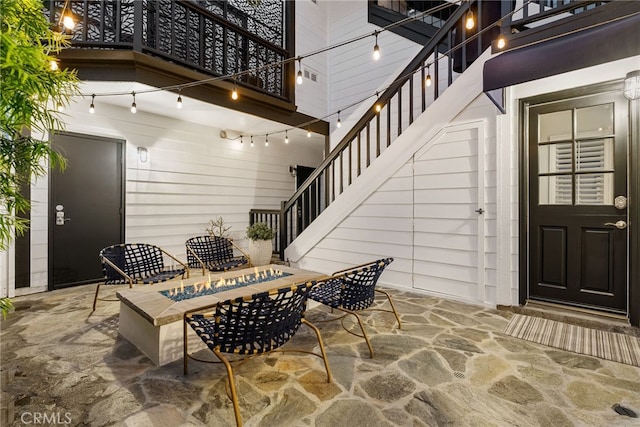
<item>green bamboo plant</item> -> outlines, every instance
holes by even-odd
[[[59,70],[55,55],[70,44],[68,37],[54,30],[44,14],[44,6],[41,0],[2,0],[0,7],[0,107],[1,111],[0,148],[0,250],[5,250],[15,235],[22,235],[29,225],[28,221],[20,216],[30,210],[30,200],[21,195],[20,188],[25,185],[29,185],[33,178],[46,175],[48,167],[64,167],[65,159],[51,148],[50,141],[39,139],[31,135],[49,135],[63,129],[64,125],[57,110],[58,105],[67,105],[71,96],[78,93],[78,82],[75,71]],[[0,306],[3,314],[11,308],[11,302],[4,297]]]

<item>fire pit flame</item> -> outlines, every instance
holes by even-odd
[[[261,271],[255,266],[253,274],[245,274],[235,277],[226,279],[222,278],[216,282],[212,282],[210,274],[206,280],[186,287],[181,279],[180,286],[164,291],[160,291],[160,293],[176,302],[207,295],[211,295],[224,290],[236,288],[273,280],[291,275],[291,274],[272,267]]]

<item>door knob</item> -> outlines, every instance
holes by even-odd
[[[610,226],[614,226],[619,229],[621,230],[626,228],[627,227],[627,223],[623,220],[620,220],[614,223],[606,223],[603,225]]]

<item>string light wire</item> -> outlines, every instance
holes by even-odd
[[[303,58],[315,55],[350,44],[363,39],[373,36],[410,21],[421,19],[423,15],[430,14],[455,5],[459,5],[466,0],[461,0],[457,2],[440,5],[423,12],[396,22],[372,33],[359,36],[300,56],[288,58],[280,61],[251,69],[244,70],[232,75],[218,76],[182,84],[142,90],[136,93],[150,93],[174,90],[187,87],[193,87],[216,81],[226,80],[265,69],[286,64],[297,60],[300,65],[298,74],[301,74],[301,62]],[[502,21],[528,6],[534,0],[527,0],[519,7],[508,13],[490,25],[470,36],[460,43],[443,52],[435,59],[412,71],[398,77],[386,87],[379,89],[376,93],[355,101],[335,112],[330,113],[322,117],[313,119],[292,127],[282,130],[270,131],[269,134],[285,133],[285,143],[288,143],[288,131],[295,129],[304,129],[311,125],[329,118],[336,114],[340,115],[340,111],[349,109],[362,103],[375,96],[379,101],[379,93],[384,92],[404,82],[404,79],[426,68],[427,70],[439,60],[449,55],[454,51],[471,42],[493,28],[502,25]],[[530,43],[519,47],[520,48],[550,40],[570,34],[603,25],[638,14],[638,11],[621,17],[613,18],[604,22],[600,22],[592,25]],[[91,94],[93,100],[97,97],[118,96],[132,94],[134,99],[132,106],[132,113],[135,108],[135,92],[109,92],[111,93]],[[307,128],[307,136],[311,138],[311,131]],[[251,146],[253,146],[253,135],[251,135]],[[377,104],[374,108],[379,112]],[[80,96],[89,96],[84,93]],[[426,78],[429,79],[429,73]],[[243,137],[242,133],[239,138]]]

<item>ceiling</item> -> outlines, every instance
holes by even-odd
[[[130,82],[83,81],[80,86],[80,92],[86,96],[88,106],[91,102],[91,94],[96,94],[95,104],[97,110],[100,104],[104,103],[129,109],[133,100],[131,92],[136,92],[136,103],[138,111],[165,116],[180,120],[212,127],[227,131],[228,137],[235,138],[241,134],[245,136],[270,134],[269,139],[275,141],[284,139],[286,129],[290,139],[294,140],[303,138],[312,144],[319,144],[319,147],[324,147],[325,139],[323,135],[312,133],[310,138],[307,137],[307,131],[245,113],[211,104],[182,95],[183,105],[181,109],[176,108],[177,94],[140,83]],[[237,101],[242,103],[242,98]],[[107,96],[100,95],[114,94]]]

